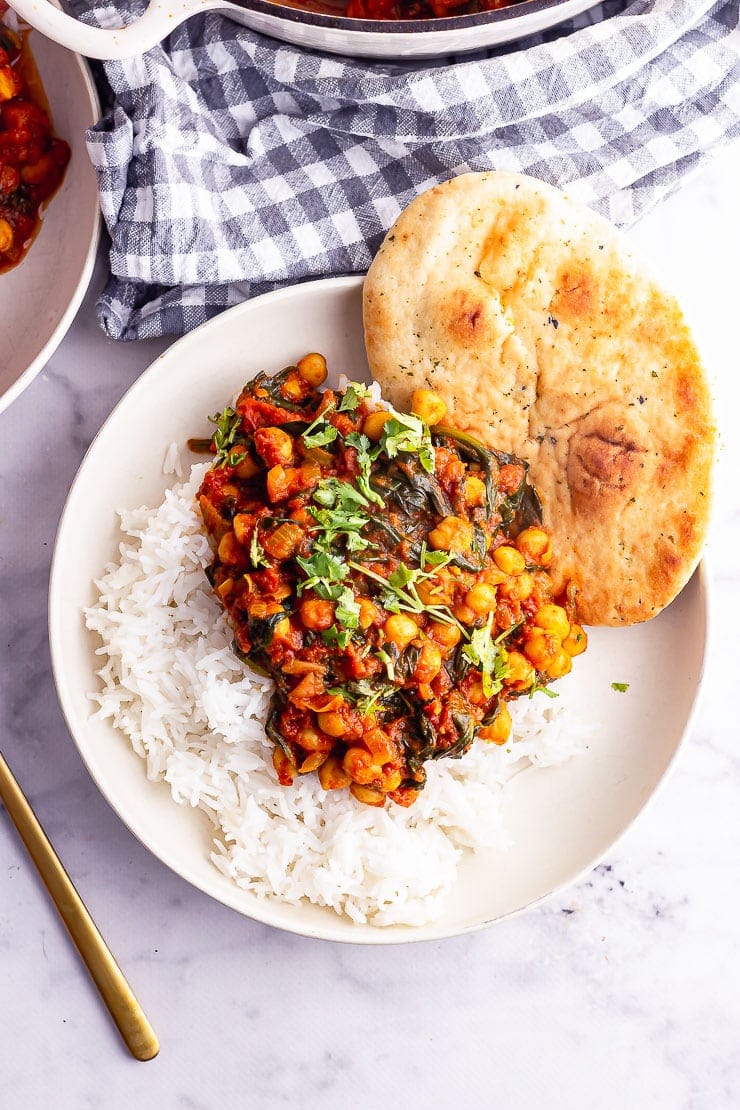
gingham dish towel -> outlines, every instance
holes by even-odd
[[[740,52],[738,48],[738,0],[625,0],[606,4],[579,21],[514,47],[474,56],[400,66],[365,62],[305,51],[252,32],[219,15],[195,16],[145,56],[104,65],[113,99],[100,124],[88,133],[88,149],[98,175],[102,211],[111,237],[110,278],[98,304],[99,322],[111,337],[130,339],[185,333],[232,304],[278,286],[321,276],[365,271],[386,231],[412,197],[435,183],[465,171],[497,168],[523,171],[563,187],[624,228],[669,192],[711,152],[740,134]],[[88,0],[73,0],[88,21],[109,27],[142,11],[140,0],[121,0],[120,14],[109,7],[83,11]]]

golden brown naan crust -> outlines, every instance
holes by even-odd
[[[364,290],[364,322],[369,365],[385,394],[398,407],[408,407],[413,389],[423,386],[437,390],[447,402],[450,422],[500,449],[528,458],[555,547],[554,575],[559,589],[572,579],[579,587],[579,612],[584,623],[618,625],[651,618],[675,597],[697,565],[707,527],[715,437],[709,388],[696,349],[676,301],[659,287],[614,228],[566,195],[530,177],[498,172],[462,175],[423,194],[410,204],[390,231],[368,273]]]

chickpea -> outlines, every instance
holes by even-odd
[[[418,583],[416,588],[422,602],[426,605],[449,605],[454,595],[456,587],[456,581],[444,568],[432,577]]]
[[[397,789],[401,784],[403,777],[401,771],[396,768],[391,768],[387,769],[384,768],[380,777],[380,785],[383,792],[388,793]]]
[[[327,377],[327,365],[325,357],[319,353],[313,352],[304,356],[297,364],[296,368],[300,377],[311,386],[315,388],[323,384]]]
[[[236,565],[245,561],[245,553],[238,541],[233,530],[229,530],[221,539],[218,546],[218,559],[225,565]]]
[[[442,655],[438,646],[430,640],[425,640],[422,645],[418,662],[414,672],[414,679],[421,684],[430,683],[439,672],[442,665]]]
[[[430,547],[436,550],[443,550],[463,553],[470,550],[473,539],[473,525],[467,520],[454,516],[448,516],[443,519],[437,527],[430,531],[428,538]]]
[[[286,400],[294,402],[299,402],[305,398],[306,394],[306,384],[297,372],[288,375],[283,382],[280,390],[282,397]]]
[[[561,649],[560,640],[556,635],[540,628],[533,628],[524,648],[524,653],[529,661],[537,670],[545,671],[556,658]]]
[[[377,807],[382,807],[385,803],[385,794],[380,790],[352,782],[350,786],[350,791],[357,800],[365,804]]]
[[[497,600],[496,588],[482,581],[475,584],[465,596],[465,604],[471,608],[477,616],[486,616],[496,608]]]
[[[363,598],[359,600],[359,624],[361,628],[367,629],[377,623],[379,618],[379,612],[375,605],[368,599]]]
[[[562,645],[563,649],[572,657],[579,655],[586,650],[587,644],[587,635],[582,626],[576,623],[571,623],[568,636],[563,640]]]
[[[419,630],[417,625],[411,618],[401,614],[393,614],[385,621],[384,632],[386,640],[395,644],[402,651],[418,634]]]
[[[349,786],[352,780],[345,770],[344,770],[340,761],[336,756],[329,755],[318,769],[318,777],[323,789],[326,790],[340,789]]]
[[[444,400],[433,390],[420,388],[413,391],[411,401],[411,411],[428,425],[432,426],[441,422],[447,413],[447,406]]]
[[[495,586],[510,582],[510,577],[496,566],[492,566],[484,570],[481,575],[482,579],[490,585]]]
[[[430,625],[428,630],[433,639],[444,648],[449,650],[453,648],[459,643],[462,634],[459,628],[456,624],[435,622]]]
[[[535,679],[534,669],[528,659],[518,651],[509,651],[507,659],[507,671],[505,679],[506,685],[515,690],[519,691],[527,689],[532,685]]]
[[[510,735],[512,726],[512,719],[508,708],[504,702],[498,704],[500,706],[492,724],[485,726],[479,730],[478,736],[487,742],[494,743],[500,745],[504,744],[508,739]]]
[[[381,438],[385,424],[392,418],[392,414],[385,410],[378,410],[369,414],[364,420],[362,430],[365,435],[373,442],[378,442]]]
[[[234,533],[238,542],[243,545],[248,545],[251,536],[252,528],[254,521],[252,516],[247,513],[237,513],[234,517],[232,523]]]
[[[382,764],[377,762],[377,758],[364,748],[354,746],[347,749],[342,762],[343,769],[355,783],[367,784],[379,778],[382,773]]]
[[[522,602],[528,599],[534,591],[535,585],[534,575],[527,571],[523,571],[520,575],[507,578],[499,588],[500,595],[510,600]]]
[[[530,565],[546,567],[551,564],[553,555],[550,537],[543,529],[532,526],[522,531],[516,539],[516,546]]]
[[[244,454],[240,456],[237,464],[234,468],[234,474],[241,480],[248,480],[256,475],[262,468],[250,457],[245,448]]]
[[[306,629],[314,631],[327,630],[334,622],[334,605],[331,601],[315,598],[305,598],[301,601],[299,612],[302,623]]]
[[[476,676],[470,679],[466,686],[466,691],[467,697],[471,704],[478,706],[483,706],[490,700],[484,691],[481,678]]]
[[[508,575],[515,576],[521,574],[525,569],[526,563],[523,555],[515,548],[504,544],[493,552],[494,560],[499,569]]]
[[[10,250],[13,244],[14,235],[11,224],[6,219],[0,219],[0,254],[4,253]]]
[[[293,438],[281,428],[273,427],[257,429],[254,436],[255,450],[264,459],[268,466],[273,466],[290,463],[293,456]]]
[[[472,475],[466,478],[463,489],[463,494],[465,502],[468,507],[476,507],[481,506],[485,503],[486,497],[486,487],[484,482],[476,476]]]
[[[305,725],[298,733],[296,737],[297,744],[306,751],[310,752],[321,751],[325,752],[331,749],[332,743],[327,736],[323,734],[311,725]]]
[[[550,678],[557,679],[565,676],[572,670],[572,658],[566,651],[560,650],[551,664],[546,668],[546,672]]]
[[[452,609],[453,614],[456,619],[463,624],[468,625],[474,624],[478,617],[474,610],[464,602],[458,602]]]
[[[336,738],[343,736],[347,731],[347,726],[342,716],[336,712],[326,712],[317,714],[317,719],[320,729],[329,736]]]
[[[289,483],[290,473],[281,465],[275,465],[268,470],[266,481],[268,497],[272,503],[283,499],[288,496],[290,487]]]
[[[564,608],[551,603],[542,606],[538,611],[535,617],[535,625],[557,636],[560,641],[566,639],[570,631],[570,623]]]

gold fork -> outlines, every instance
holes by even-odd
[[[136,1059],[144,1061],[154,1058],[159,1050],[159,1042],[122,972],[75,888],[3,756],[0,751],[0,796],[82,958],[129,1050]]]

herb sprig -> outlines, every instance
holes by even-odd
[[[212,440],[217,456],[214,466],[222,466],[228,461],[234,464],[229,456],[241,422],[241,416],[235,412],[233,408],[228,406],[221,412],[208,417],[209,421],[217,426],[213,435]]]

